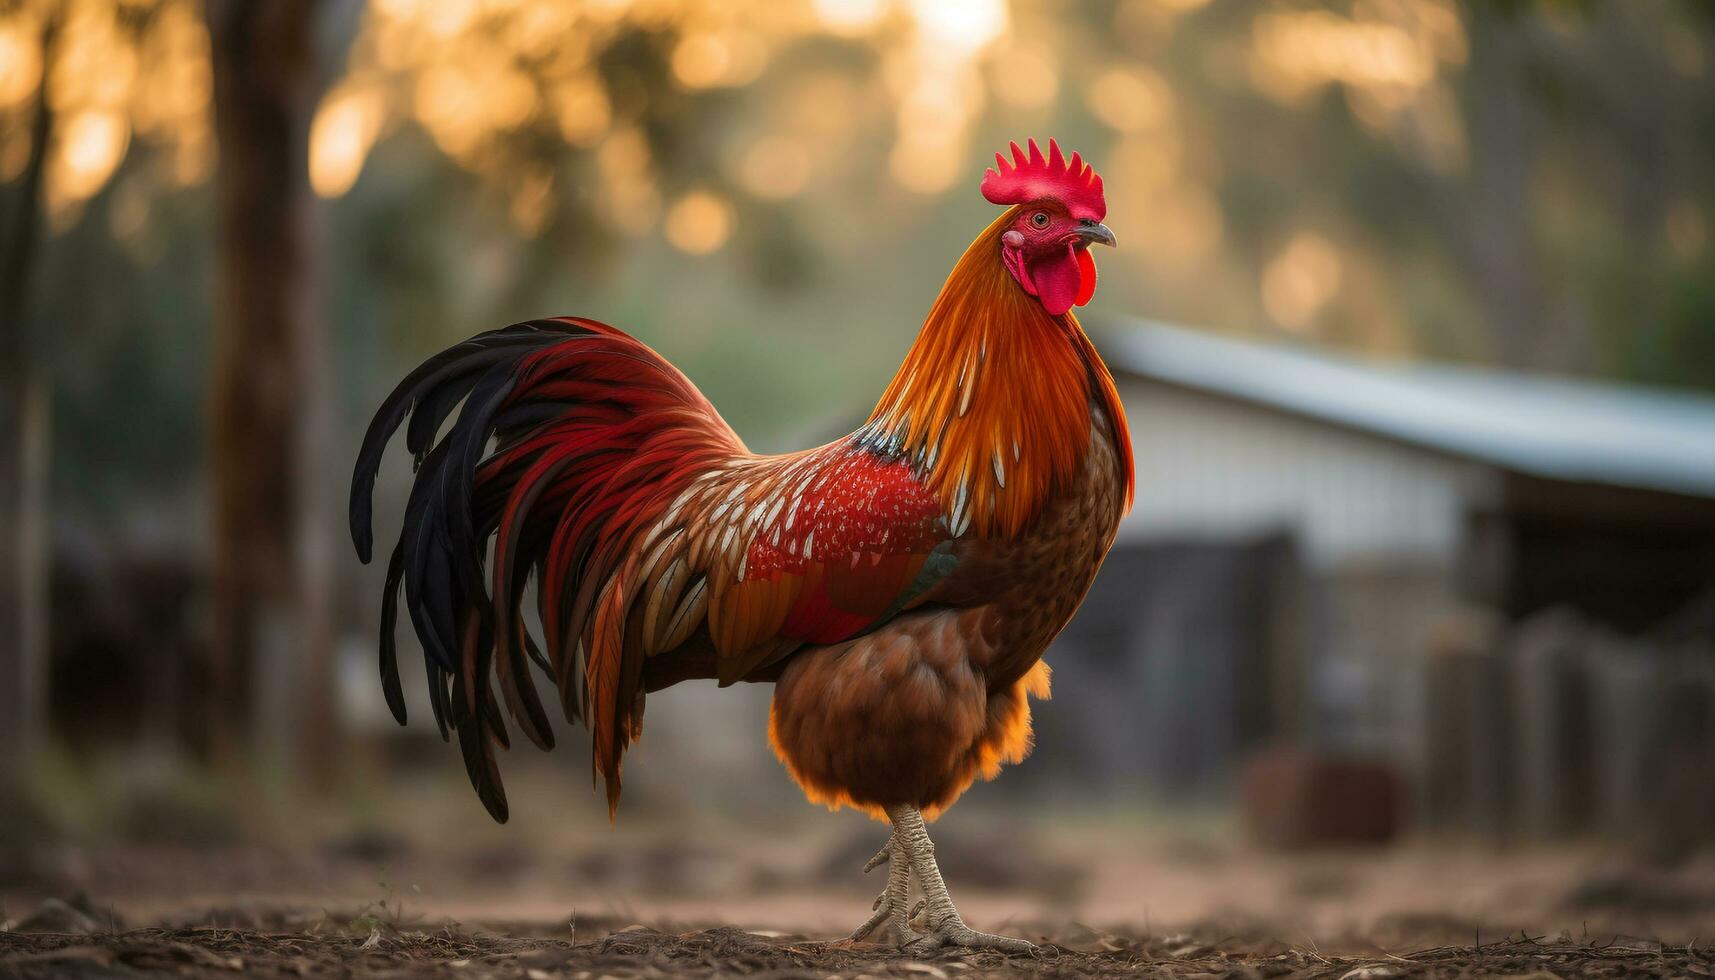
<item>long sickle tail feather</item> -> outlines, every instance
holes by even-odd
[[[372,558],[372,493],[384,448],[408,417],[404,443],[417,464],[400,538],[390,555],[383,597],[379,666],[389,709],[402,724],[406,717],[395,639],[399,597],[422,646],[433,714],[444,739],[456,731],[472,785],[495,820],[505,821],[508,810],[494,751],[509,744],[501,702],[530,740],[546,750],[555,741],[529,670],[533,662],[555,678],[565,716],[591,725],[589,684],[611,685],[610,671],[622,661],[623,626],[597,614],[597,606],[625,590],[621,577],[636,535],[697,466],[744,447],[685,377],[647,347],[611,327],[589,320],[570,318],[520,323],[472,338],[431,358],[407,376],[382,404],[368,429],[354,470],[349,512],[352,540],[361,561]],[[631,712],[635,678],[618,678],[627,700],[595,723],[595,767],[608,781],[610,804],[618,795],[619,752],[637,720]],[[528,634],[520,602],[532,573],[539,578],[538,598],[547,630],[542,647]],[[642,449],[661,439],[689,438],[702,450],[663,461],[660,452],[646,454],[648,473],[636,471]],[[489,538],[494,538],[494,561],[486,570]]]

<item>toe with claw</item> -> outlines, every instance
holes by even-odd
[[[887,809],[895,829],[884,847],[865,866],[866,873],[885,863],[889,865],[887,886],[874,902],[872,915],[844,941],[850,943],[873,939],[917,954],[949,946],[1012,953],[1028,953],[1036,947],[1026,940],[979,932],[966,925],[955,908],[934,858],[934,849],[920,811],[915,806],[898,806]],[[924,897],[907,912],[910,886],[914,878]],[[923,928],[912,929],[920,911],[923,915]]]
[[[926,952],[945,947],[954,947],[978,950],[989,950],[1007,953],[1029,953],[1036,949],[1035,945],[1026,940],[982,932],[969,928],[955,913],[938,921],[924,933],[905,944],[904,948],[914,952]]]
[[[889,864],[887,885],[874,901],[872,915],[845,939],[846,944],[872,940],[895,946],[903,946],[916,938],[908,923],[907,906],[911,872],[909,862],[902,854],[896,858],[894,852],[900,846],[897,835],[892,835],[882,849],[865,864],[864,871],[869,873],[884,863]]]

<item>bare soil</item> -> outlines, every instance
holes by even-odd
[[[0,932],[0,978],[221,977],[446,977],[458,980],[695,977],[908,978],[912,980],[989,977],[1337,978],[1341,980],[1476,977],[1558,978],[1715,977],[1715,951],[1627,937],[1580,941],[1518,935],[1399,954],[1376,950],[1335,953],[1243,935],[1123,935],[1071,926],[1051,936],[1032,929],[1014,930],[1042,943],[1034,954],[944,952],[910,954],[883,947],[724,927],[673,932],[634,925],[615,930],[612,923],[512,923],[468,928],[458,923],[388,922],[372,908],[356,915],[249,908],[210,910],[207,923],[103,930],[87,907],[50,901],[11,932]]]
[[[506,827],[492,827],[460,792],[456,807],[425,800],[379,808],[386,820],[298,820],[276,839],[249,831],[217,835],[176,808],[153,820],[152,844],[76,837],[27,845],[0,832],[0,980],[12,977],[419,977],[595,980],[602,977],[1005,978],[1048,977],[1323,977],[1344,980],[1429,977],[1715,977],[1715,853],[1699,852],[1666,863],[1595,843],[1516,846],[1419,839],[1389,848],[1286,854],[1263,851],[1201,821],[1156,826],[1131,817],[955,813],[938,825],[938,855],[966,918],[975,928],[1028,938],[1042,945],[1029,956],[943,951],[918,955],[827,942],[864,918],[879,882],[859,870],[885,831],[860,817],[818,814],[803,822],[736,820],[692,810],[610,826],[575,809],[537,808]]]
[[[868,945],[852,946],[724,927],[675,934],[636,926],[585,940],[542,935],[550,927],[525,925],[499,929],[471,929],[453,924],[400,929],[358,918],[339,925],[329,919],[267,928],[208,925],[81,934],[0,933],[0,978],[179,976],[183,977],[448,977],[472,980],[491,978],[700,977],[834,978],[1075,977],[1339,978],[1346,980],[1488,976],[1535,977],[1715,977],[1715,956],[1691,946],[1675,947],[1644,940],[1572,941],[1519,936],[1467,946],[1446,946],[1407,954],[1329,955],[1312,948],[1233,938],[1209,941],[1187,936],[1139,937],[1099,934],[1051,937],[1031,956],[945,951],[913,956]]]

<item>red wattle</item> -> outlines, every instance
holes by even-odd
[[[1095,261],[1087,247],[1076,251],[1077,262],[1079,275],[1079,285],[1074,305],[1081,307],[1087,304],[1093,296],[1097,281],[1097,273]]]
[[[1057,316],[1066,312],[1073,306],[1081,290],[1081,275],[1079,263],[1074,256],[1074,249],[1068,247],[1066,252],[1055,254],[1032,263],[1029,270],[1031,279],[1041,303],[1048,314]]]

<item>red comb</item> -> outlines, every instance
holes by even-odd
[[[981,187],[984,198],[997,205],[1009,205],[1049,198],[1063,203],[1073,216],[1081,220],[1102,221],[1106,212],[1102,179],[1075,151],[1067,162],[1053,138],[1049,142],[1049,156],[1045,159],[1035,140],[1029,139],[1027,156],[1015,141],[1010,143],[1011,161],[996,153],[997,169],[986,169]]]

